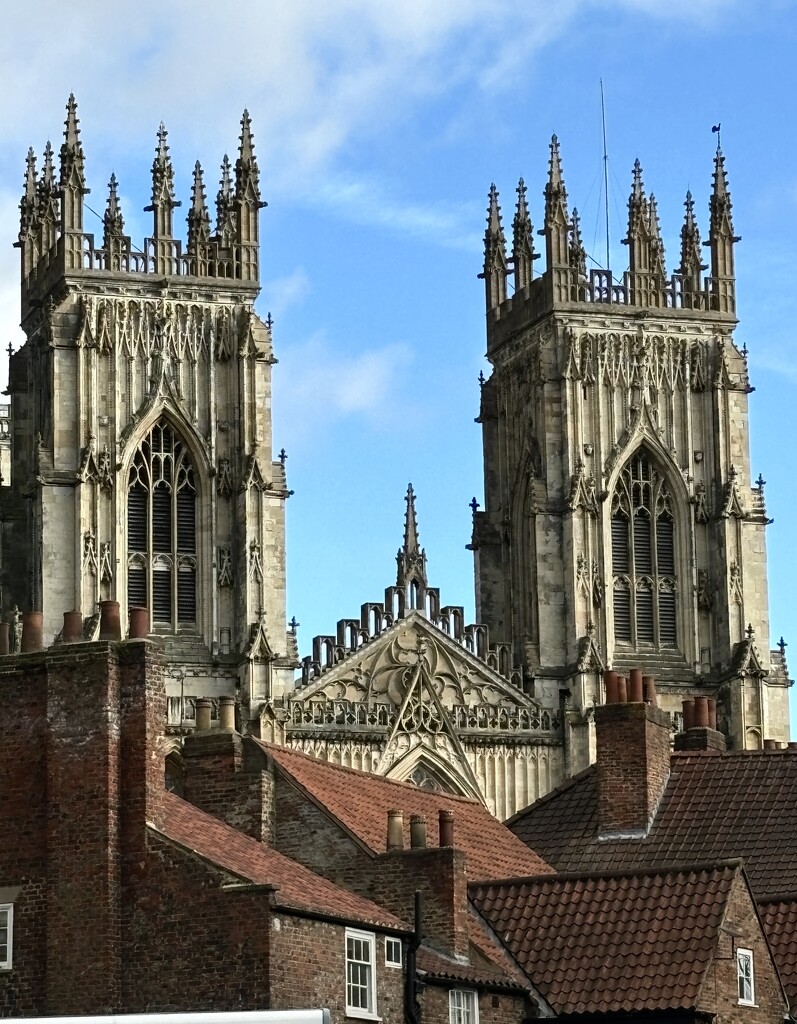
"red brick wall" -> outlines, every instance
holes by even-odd
[[[185,768],[184,783],[184,795],[186,799],[243,832],[261,841],[272,842],[274,837],[274,817],[273,774],[261,749],[232,730],[214,729],[187,736],[184,743],[183,754]]]
[[[479,1018],[480,1024],[519,1024],[531,1015],[524,997],[505,994],[482,992],[478,994]],[[449,988],[434,984],[426,986],[421,995],[422,1017],[422,1024],[449,1024]],[[469,989],[469,985],[463,984],[451,987]]]
[[[269,945],[270,893],[261,888],[223,889],[222,884],[240,882],[150,831],[147,840],[148,854],[146,872],[131,878],[126,888],[124,968],[121,1005],[123,1012],[245,1010],[267,1007],[269,994]]]
[[[619,703],[596,707],[598,794],[599,828],[601,833],[644,832],[648,827],[668,779],[670,764],[670,732],[668,715],[657,707],[640,703]]]
[[[274,909],[271,925],[272,966],[271,971],[271,1009],[284,1009],[296,1007],[330,1007],[334,1022],[345,1020],[345,929],[342,925],[293,917]],[[385,1024],[404,1024],[404,971],[384,966],[384,934],[373,931],[376,939],[376,994],[377,1012]],[[370,931],[366,925],[361,930]]]
[[[775,968],[752,900],[743,878],[739,875],[734,883],[714,960],[709,970],[699,1002],[699,1009],[716,1015],[715,1024],[775,1024],[783,1021],[787,1009]],[[738,1004],[736,951],[739,947],[753,950],[756,1007]]]
[[[22,886],[14,905],[14,968],[11,972],[0,971],[0,1017],[42,1014],[45,1009],[44,989],[46,976],[46,915],[47,825],[46,804],[43,798],[46,786],[46,674],[43,656],[27,655],[20,658],[0,658],[0,706],[2,717],[0,736],[0,820],[2,831],[0,843],[0,886]]]

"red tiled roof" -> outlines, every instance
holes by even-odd
[[[797,1003],[797,900],[787,899],[760,904],[759,909],[766,936],[770,944],[786,994],[792,1007]]]
[[[480,986],[520,989],[528,990],[528,981],[512,959],[498,941],[488,930],[479,915],[470,906],[468,915],[469,963],[454,960],[424,946],[420,947],[417,954],[417,966],[428,978]]]
[[[789,751],[742,751],[719,755],[684,751],[672,756],[670,778],[649,834],[644,839],[597,841],[597,775],[594,766],[510,819],[508,824],[515,834],[560,871],[581,871],[711,862],[742,858],[752,889],[758,900],[773,894],[797,894],[797,754]]]
[[[734,880],[742,872],[739,863],[711,867],[660,872],[577,876],[563,875],[476,884],[470,887],[471,900],[515,958],[533,984],[557,1014],[637,1012],[696,1008],[706,972],[713,958],[717,937]]]
[[[240,879],[258,884],[278,886],[274,904],[283,908],[311,912],[329,917],[409,932],[409,926],[379,906],[329,882],[300,864],[199,809],[171,792],[162,793],[163,813],[157,825],[150,828]]]
[[[393,807],[404,811],[405,845],[409,847],[409,818],[412,813],[427,817],[427,840],[429,846],[437,846],[438,813],[440,809],[453,809],[455,814],[455,845],[466,853],[468,875],[476,879],[551,871],[550,866],[515,836],[478,801],[423,789],[411,784],[335,765],[289,749],[257,741],[279,767],[373,853],[385,852],[386,846],[387,812]]]

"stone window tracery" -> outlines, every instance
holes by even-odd
[[[197,618],[196,595],[196,487],[193,466],[186,446],[165,419],[161,419],[151,429],[140,445],[131,465],[128,478],[127,527],[128,569],[128,605],[149,607],[155,627],[176,629],[181,626],[193,625]]]
[[[656,469],[648,453],[642,448],[631,459],[620,474],[612,500],[611,537],[615,642],[636,647],[656,649],[677,647],[677,625],[675,554],[675,523],[672,500],[663,477]]]

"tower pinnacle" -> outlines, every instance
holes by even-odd
[[[413,581],[423,587],[427,587],[426,564],[426,558],[425,551],[420,547],[415,502],[415,494],[411,483],[407,487],[403,547],[397,552],[397,586],[403,588]]]
[[[200,162],[196,161],[193,173],[193,179],[191,197],[191,207],[187,216],[188,230],[187,246],[189,253],[197,253],[199,248],[208,244],[210,237],[210,218],[207,205],[202,168]]]
[[[506,298],[507,256],[505,238],[502,225],[498,191],[494,183],[490,187],[488,203],[487,223],[484,240],[484,266],[482,276],[485,281],[487,311],[501,304]]]
[[[562,170],[558,137],[554,134],[551,138],[548,180],[544,191],[545,201],[545,219],[543,233],[546,239],[546,262],[548,270],[569,267],[568,248],[568,234],[570,223],[567,202],[567,195]],[[564,293],[569,293],[569,282],[565,282]]]
[[[146,208],[154,213],[153,238],[173,238],[173,209],[181,204],[175,198],[173,181],[174,173],[169,151],[167,129],[162,121],[158,127],[156,152],[152,167],[152,196],[151,205]]]
[[[533,229],[530,218],[526,196],[527,190],[522,176],[517,187],[518,200],[513,223],[513,251],[512,255],[516,292],[530,285],[532,278],[533,262],[537,257],[534,251],[533,240]]]
[[[733,246],[741,238],[734,235],[732,216],[732,206],[723,152],[718,145],[714,160],[713,187],[709,202],[710,218],[709,246],[711,251],[712,307],[721,312],[735,312],[735,275]]]
[[[60,151],[60,185],[62,208],[61,212],[62,228],[63,232],[83,230],[83,198],[89,191],[85,186],[84,166],[85,160],[79,130],[79,120],[77,116],[77,106],[74,95],[70,94],[67,105],[67,115],[65,123],[64,141]]]
[[[235,212],[234,213],[231,173],[231,165],[228,157],[225,152],[221,165],[221,173],[220,186],[216,199],[217,226],[216,230],[221,245],[225,247],[231,244],[234,236]]]
[[[112,173],[108,186],[109,191],[106,209],[103,219],[104,227],[104,247],[108,249],[110,240],[114,238],[120,238],[124,231],[124,222],[118,198],[118,182],[114,172]]]

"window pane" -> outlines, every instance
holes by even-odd
[[[667,516],[659,516],[656,521],[656,536],[658,569],[659,573],[671,575],[675,574],[674,553],[674,532],[673,521]]]
[[[128,607],[148,607],[146,588],[146,570],[142,567],[132,566],[128,568]]]
[[[177,551],[191,553],[195,552],[195,496],[193,491],[183,488],[177,493]]]
[[[170,552],[172,528],[171,519],[171,494],[168,488],[162,483],[154,488],[153,497],[152,523],[153,537],[153,550],[159,552]]]
[[[653,600],[653,592],[648,589],[641,589],[636,591],[637,640],[640,642],[653,643],[655,638],[654,631]]]
[[[616,588],[614,591],[614,628],[615,640],[623,642],[631,642],[630,606],[630,594],[628,590],[623,588]]]
[[[143,486],[137,484],[128,491],[128,550],[143,552],[147,549],[147,493]]]
[[[675,594],[671,591],[660,591],[659,596],[660,638],[662,645],[673,646],[677,645],[676,611]]]
[[[171,569],[158,567],[153,573],[153,615],[155,620],[161,622],[171,622]]]
[[[178,622],[194,622],[196,618],[196,579],[194,570],[183,568],[178,573]]]
[[[648,574],[652,572],[652,554],[650,521],[646,512],[638,512],[634,518],[634,548],[635,568],[636,574]]]
[[[629,571],[628,554],[628,521],[626,517],[621,515],[615,515],[612,519],[611,525],[612,531],[612,568],[615,573],[625,573]]]

